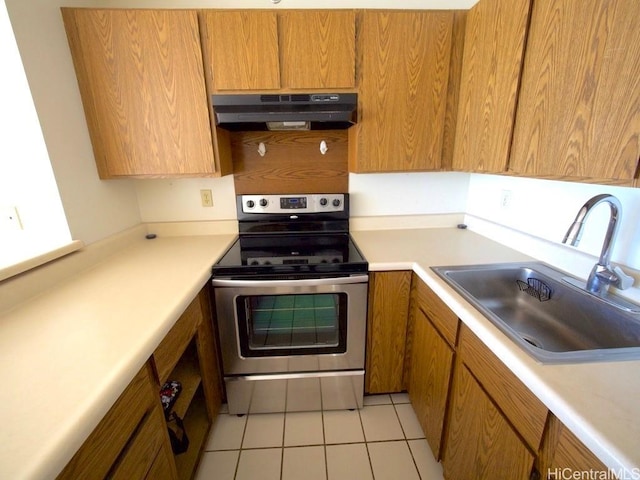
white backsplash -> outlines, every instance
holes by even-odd
[[[135,184],[142,223],[162,222],[228,220],[236,219],[235,192],[232,174],[221,178],[152,179],[137,180]],[[213,207],[203,207],[201,203],[200,189],[212,190]]]
[[[640,189],[502,176],[448,172],[428,173],[349,174],[351,214],[354,219],[354,228],[363,229],[447,226],[465,221],[470,229],[584,279],[599,256],[609,216],[609,208],[604,204],[597,207],[587,220],[580,246],[576,248],[560,244],[564,235],[579,209],[590,197],[602,193],[614,194],[621,202],[623,207],[620,232],[612,256],[612,261],[632,271],[640,284],[640,205]],[[141,180],[135,183],[141,219],[144,223],[235,220],[235,193],[232,175],[216,179]],[[215,207],[201,207],[199,189],[212,189]]]
[[[612,254],[612,261],[640,270],[640,190],[635,188],[609,186],[503,176],[471,174],[469,185],[466,210],[468,214],[514,231],[521,232],[551,243],[560,244],[567,230],[573,221],[580,207],[593,196],[602,193],[608,193],[616,196],[622,204],[621,224],[618,238]],[[576,250],[594,256],[599,256],[608,222],[610,209],[605,203],[595,208],[586,221],[583,236],[578,248],[561,246],[565,255],[571,256],[572,251]],[[495,233],[496,240],[506,243],[511,234],[502,235]],[[509,199],[507,207],[502,205],[503,192],[508,192]],[[517,249],[519,245],[508,245]]]
[[[438,172],[434,173],[398,173],[376,174],[349,174],[349,189],[351,205],[351,215],[357,217],[401,215],[444,214],[462,212],[466,210],[466,201],[469,184],[469,174],[453,172]]]

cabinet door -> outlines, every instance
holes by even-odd
[[[400,392],[403,388],[403,376],[405,349],[411,278],[411,271],[399,271],[397,272],[375,272],[370,275],[367,338],[366,372],[365,377],[365,392],[370,394],[379,393]]]
[[[640,31],[636,22],[640,14],[640,2],[627,0],[536,0],[534,4],[526,53],[509,170],[514,173],[534,176],[575,177],[600,183],[632,184],[640,153]]]
[[[205,85],[197,17],[195,11],[70,9],[62,10],[100,178],[131,176],[160,176],[209,175],[216,173],[208,100]]]
[[[533,468],[534,457],[492,401],[463,364],[457,364],[449,426],[443,461],[444,478],[451,480],[528,480]]]
[[[427,440],[436,459],[440,459],[442,435],[453,361],[454,352],[436,330],[422,310],[418,308],[416,312],[415,322],[413,326],[412,341],[411,374],[409,384],[409,393],[412,405],[425,434]]]
[[[355,84],[355,11],[306,11],[285,11],[279,16],[282,83],[283,88],[300,89],[353,88]]]
[[[441,164],[453,22],[454,13],[450,11],[413,11],[409,12],[369,10],[362,12],[358,36],[358,81],[359,89],[358,124],[350,129],[350,170],[354,172],[380,172],[438,170]]]
[[[547,478],[551,480],[561,480],[563,471],[582,472],[592,471],[597,472],[604,472],[609,469],[555,416],[550,415],[544,442],[540,457],[540,472],[543,478]]]
[[[453,162],[453,170],[500,173],[506,171],[515,115],[519,82],[531,0],[482,0],[469,11],[466,24],[465,41]]]
[[[247,10],[206,10],[201,12],[202,39],[213,90],[267,90],[280,88],[280,71],[278,47],[278,32],[276,12]]]

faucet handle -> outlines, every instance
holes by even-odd
[[[614,266],[613,271],[617,277],[617,281],[614,284],[617,288],[623,290],[628,288],[632,286],[634,282],[634,278],[626,274],[619,266]]]

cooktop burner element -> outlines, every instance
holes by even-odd
[[[349,235],[349,194],[302,195],[244,195],[236,197],[239,222],[239,238],[212,269],[213,277],[240,278],[250,276],[257,279],[315,278],[333,276],[344,276],[368,272],[368,264]]]

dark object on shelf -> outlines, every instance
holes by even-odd
[[[165,417],[168,420],[172,409],[182,389],[181,383],[177,381],[168,381],[160,388],[160,395]]]
[[[177,455],[186,452],[189,446],[189,440],[184,425],[183,421],[175,412],[171,412],[167,420],[168,431],[173,453]]]

